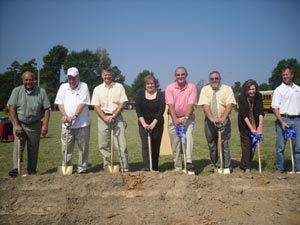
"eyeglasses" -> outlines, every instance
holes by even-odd
[[[176,74],[177,77],[184,77],[185,75],[185,73],[181,74]]]
[[[210,80],[213,81],[213,80],[217,81],[221,78],[217,77],[211,77]]]

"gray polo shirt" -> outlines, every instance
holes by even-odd
[[[12,93],[8,101],[8,105],[9,105],[16,108],[16,110],[19,121],[25,123],[30,124],[41,120],[44,116],[44,110],[50,108],[51,106],[46,93],[44,89],[37,87],[39,86],[34,86],[33,90],[29,95],[26,91],[24,85],[22,85],[13,89]]]

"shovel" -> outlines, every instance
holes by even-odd
[[[151,137],[150,135],[152,130],[146,130],[146,131],[148,135],[148,152],[149,156],[150,170],[151,171],[153,170],[152,163],[152,150],[151,141]]]
[[[224,174],[223,161],[222,146],[222,139],[221,132],[222,124],[218,123],[216,125],[218,129],[218,145],[219,155],[220,165],[220,169],[218,169],[218,173]]]
[[[261,163],[260,150],[260,141],[258,141],[257,146],[258,150],[258,154],[259,168],[259,173],[260,175],[262,171],[261,168]]]
[[[289,144],[291,157],[292,165],[292,172],[291,170],[290,174],[294,174],[295,173],[294,166],[294,159],[292,146],[292,142],[291,137],[288,138]]]
[[[119,173],[119,166],[117,165],[114,166],[113,163],[113,156],[114,140],[114,133],[113,124],[111,124],[111,136],[110,151],[111,160],[110,161],[110,165],[107,166],[107,168],[108,172],[113,173]]]
[[[21,176],[21,138],[19,134],[18,137],[17,143],[18,157],[18,176]]]
[[[180,138],[180,142],[183,153],[184,163],[184,172],[187,173],[188,171],[187,170],[187,166],[186,153],[186,149],[185,145],[182,140],[184,138]]]
[[[64,175],[71,175],[73,170],[73,166],[67,166],[67,156],[69,136],[70,126],[73,124],[69,122],[65,122],[64,124],[66,127],[66,141],[64,153],[64,165],[60,167],[58,167],[58,173]]]

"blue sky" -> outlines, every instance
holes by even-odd
[[[126,77],[125,83],[130,85],[140,72],[146,69],[152,71],[159,80],[163,89],[174,80],[174,71],[177,66],[185,66],[189,73],[188,80],[196,84],[200,80],[208,81],[208,74],[213,70],[218,70],[221,74],[223,83],[233,85],[235,81],[243,82],[249,78],[256,79],[259,84],[268,81],[272,71],[281,59],[295,58],[300,60],[300,1],[293,0],[163,0],[33,0],[0,0],[0,73],[4,73],[14,60],[24,63],[35,57],[41,67],[43,58],[53,46],[60,44],[72,51],[81,51],[87,49],[94,51],[99,48],[106,48],[112,61],[112,65],[116,65]]]

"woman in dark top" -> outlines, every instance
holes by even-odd
[[[258,92],[258,85],[255,80],[249,79],[243,85],[243,90],[238,99],[239,108],[238,117],[238,125],[240,134],[240,138],[242,151],[242,155],[241,159],[240,168],[246,172],[251,172],[251,164],[253,157],[252,149],[251,144],[252,140],[251,135],[252,133],[260,135],[262,134],[262,130],[264,115],[264,111],[262,97],[261,93]]]
[[[164,124],[164,120],[163,116],[165,109],[165,101],[164,94],[156,89],[156,82],[155,78],[151,75],[147,75],[144,80],[145,82],[145,90],[139,93],[136,99],[136,111],[138,119],[139,128],[139,132],[141,140],[142,146],[142,155],[144,163],[144,170],[149,172],[150,168],[148,145],[148,132],[150,132],[151,141],[152,159],[152,164],[153,170],[158,170],[158,165],[160,149],[161,142],[163,131]]]

